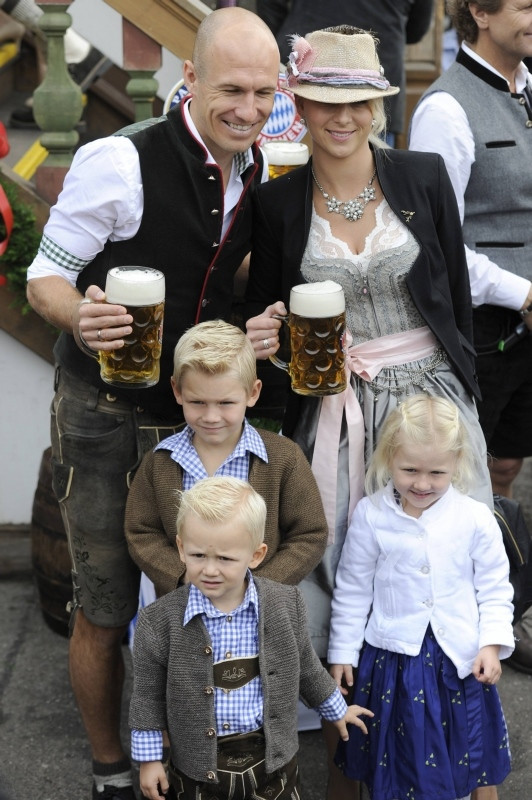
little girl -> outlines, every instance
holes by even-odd
[[[445,399],[419,394],[408,399],[387,417],[365,481],[368,494],[356,507],[339,562],[333,598],[328,660],[337,683],[353,686],[353,667],[359,666],[353,700],[375,712],[366,738],[353,728],[349,741],[340,745],[336,761],[348,777],[366,782],[373,800],[453,800],[467,797],[474,788],[501,783],[510,771],[510,756],[506,724],[495,685],[501,674],[500,660],[513,652],[512,601],[513,591],[508,579],[509,567],[499,528],[489,507],[465,495],[472,476],[472,451],[456,405]]]

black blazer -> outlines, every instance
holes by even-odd
[[[398,216],[404,220],[419,243],[420,252],[407,277],[406,282],[417,309],[444,349],[456,373],[470,394],[480,397],[474,365],[471,294],[460,219],[453,189],[442,158],[437,154],[376,148],[374,152],[379,182],[387,201]],[[282,299],[288,309],[291,286],[306,282],[299,269],[309,233],[312,209],[312,180],[309,164],[258,187],[254,194],[252,255],[247,293],[246,317],[262,313],[267,305]],[[297,403],[295,394],[290,392],[290,405]]]

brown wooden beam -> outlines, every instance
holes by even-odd
[[[210,13],[211,9],[200,0],[142,0],[142,2],[131,2],[131,0],[104,0],[107,4],[119,13],[127,20],[142,30],[158,43],[183,60],[191,57],[193,45],[197,29],[201,21]]]

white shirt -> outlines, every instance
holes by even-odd
[[[108,136],[89,143],[78,150],[74,157],[56,205],[51,210],[39,250],[27,273],[28,279],[58,274],[75,287],[79,274],[103,249],[107,241],[122,241],[131,239],[139,229],[143,213],[143,190],[138,151],[127,136]],[[230,177],[224,193],[224,213],[222,233],[226,233],[243,189],[241,173],[254,160],[250,149],[239,158],[234,158]],[[183,108],[187,124],[195,138],[208,152],[206,163],[215,163],[191,118],[188,100]],[[268,166],[265,159],[262,181],[267,180]]]
[[[507,658],[514,649],[512,587],[508,578],[509,566],[499,527],[490,509],[484,504],[462,494],[452,487],[417,519],[406,514],[397,502],[391,482],[385,489],[361,500],[356,507],[346,537],[336,575],[336,586],[333,594],[328,663],[358,665],[359,655],[364,639],[373,646],[408,655],[418,655],[429,623],[440,646],[454,664],[461,679],[471,673],[473,663],[481,646],[500,645],[499,658]]]
[[[437,152],[443,157],[455,192],[462,222],[464,218],[464,196],[470,177],[471,167],[475,160],[475,149],[473,136],[465,111],[455,98],[446,92],[437,91],[424,98],[417,107],[412,118],[409,145],[409,149],[428,152]],[[478,306],[487,303],[516,310],[523,306],[531,285],[528,280],[499,267],[486,256],[466,247],[466,254],[470,278],[473,305]],[[503,76],[463,42],[462,47],[465,53],[493,73],[506,80]],[[522,62],[516,76],[516,91],[521,92],[531,76]]]

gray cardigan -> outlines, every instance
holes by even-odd
[[[210,637],[200,618],[195,616],[185,627],[183,621],[190,588],[183,585],[140,611],[135,635],[134,652],[134,683],[129,716],[130,728],[141,730],[169,730],[172,762],[193,780],[217,782],[217,744],[213,684],[213,661]],[[336,685],[313,650],[307,630],[306,614],[303,597],[298,588],[255,577],[259,601],[259,662],[264,695],[264,729],[266,744],[266,770],[270,773],[284,766],[298,751],[297,704],[299,696],[311,707],[316,707],[333,693]]]

